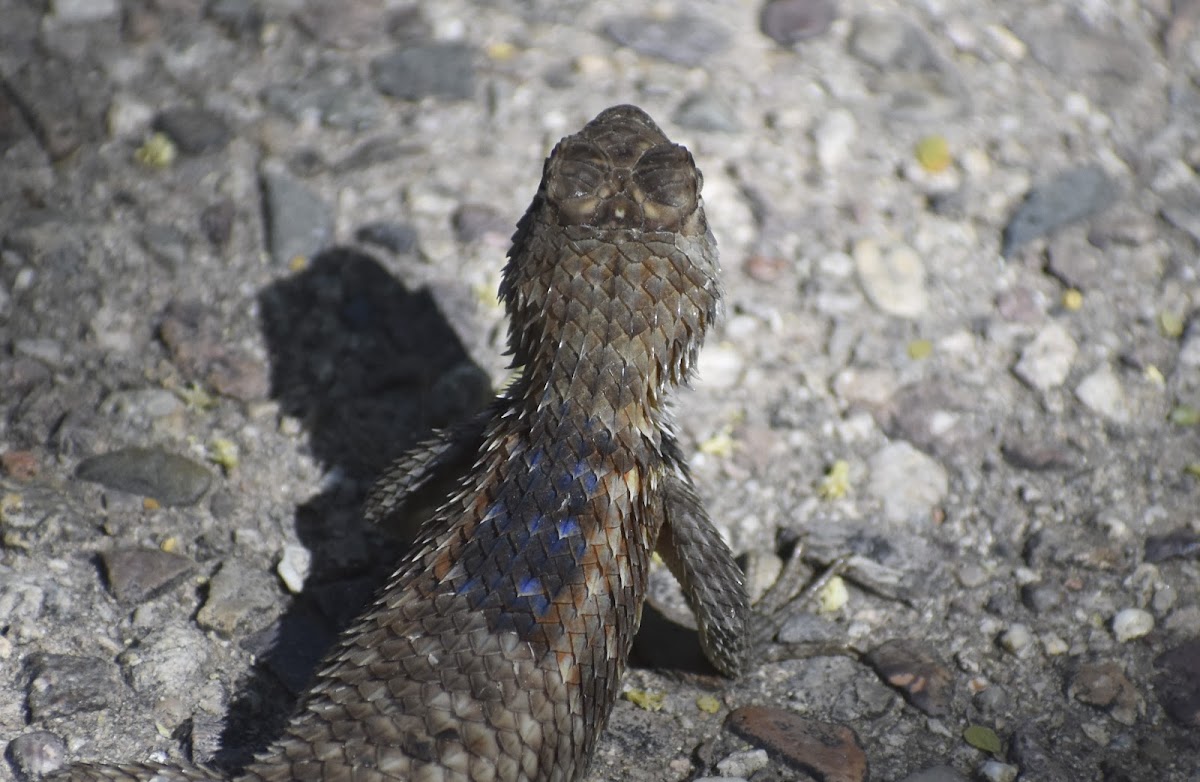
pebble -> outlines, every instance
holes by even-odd
[[[1072,232],[1063,232],[1051,238],[1047,250],[1047,271],[1069,288],[1083,290],[1099,288],[1113,272],[1106,257],[1099,252],[1096,247]]]
[[[200,214],[199,223],[201,231],[208,241],[216,248],[224,248],[228,243],[231,237],[236,211],[234,203],[229,199],[222,199],[206,207]]]
[[[1070,169],[1033,189],[1014,213],[1004,230],[1002,241],[1002,255],[1007,258],[1023,246],[1036,239],[1048,236],[1065,226],[1097,214],[1115,203],[1119,194],[1119,188],[1100,167],[1094,165]]]
[[[1163,707],[1171,717],[1183,725],[1200,728],[1200,637],[1192,637],[1176,645],[1156,658],[1155,663],[1158,673],[1155,682],[1155,690]]]
[[[208,384],[218,393],[243,401],[251,401],[264,398],[271,389],[267,366],[247,351],[231,345],[224,337],[225,325],[216,309],[199,301],[173,300],[163,314],[158,334],[170,351],[172,360],[188,379]]]
[[[871,457],[868,493],[882,503],[884,515],[889,521],[901,522],[929,516],[930,512],[945,496],[948,490],[948,477],[944,468],[932,458],[905,442],[897,442],[886,446]]]
[[[790,47],[799,42],[820,36],[827,32],[836,17],[837,9],[833,0],[772,0],[763,5],[759,21],[760,29],[765,35],[784,47]]]
[[[56,20],[66,23],[97,22],[114,18],[120,13],[120,5],[118,0],[51,0],[50,7],[50,13]]]
[[[156,448],[131,447],[91,457],[82,461],[76,469],[75,476],[81,480],[98,483],[109,488],[155,499],[164,506],[189,506],[199,501],[211,484],[212,476],[206,468],[193,460]]]
[[[1065,442],[1049,441],[1036,436],[1024,437],[1018,435],[1005,441],[1001,447],[1001,452],[1006,462],[1020,469],[1037,472],[1048,471],[1060,471],[1074,469],[1080,460],[1073,448]]]
[[[226,560],[210,581],[207,599],[197,614],[195,622],[203,628],[230,638],[243,624],[260,626],[270,619],[269,611],[278,603],[278,593],[272,579],[261,571],[249,568],[235,560]]]
[[[979,773],[982,778],[988,782],[1015,782],[1020,771],[1020,767],[993,760],[988,760],[981,764],[979,768]]]
[[[14,738],[8,745],[5,755],[13,765],[18,778],[32,780],[41,778],[63,767],[66,761],[67,751],[65,743],[61,737],[48,731],[33,731]]]
[[[730,35],[724,28],[701,17],[683,13],[666,18],[639,15],[623,16],[610,19],[604,25],[604,32],[618,44],[628,47],[643,55],[690,67],[703,66],[715,55],[725,50],[730,45]]]
[[[762,749],[758,749],[734,753],[716,763],[716,770],[725,777],[737,777],[746,778],[769,765],[769,758],[767,752]]]
[[[841,631],[835,623],[815,613],[803,611],[790,613],[780,628],[776,638],[780,644],[820,644],[834,642],[842,635]]]
[[[258,40],[261,36],[264,22],[264,14],[257,0],[214,0],[205,5],[205,15],[224,28],[230,34],[236,37]]]
[[[826,782],[864,782],[867,777],[867,759],[853,730],[843,725],[804,718],[795,712],[778,708],[759,706],[743,706],[730,713],[726,725],[731,731],[750,742],[761,746],[782,758],[789,766],[812,774]]]
[[[282,556],[277,568],[277,572],[287,589],[294,594],[298,594],[303,591],[305,582],[310,572],[312,561],[311,552],[304,546],[289,544],[284,546]]]
[[[733,133],[742,129],[734,109],[724,100],[709,92],[698,92],[686,96],[672,116],[673,121],[680,126],[701,131]]]
[[[490,204],[476,203],[465,203],[459,205],[452,214],[451,221],[455,236],[458,241],[465,244],[476,241],[488,239],[500,244],[507,245],[509,238],[514,231],[514,227],[509,217]]]
[[[1001,636],[999,640],[1002,647],[1015,655],[1020,656],[1030,648],[1034,638],[1028,627],[1023,624],[1017,623],[1011,625]]]
[[[1147,536],[1144,543],[1144,561],[1151,563],[1157,563],[1176,558],[1185,559],[1200,559],[1200,534],[1188,528],[1182,528],[1167,534]]]
[[[99,79],[99,73],[86,73],[71,64],[53,57],[39,56],[23,64],[12,73],[5,73],[5,85],[17,96],[23,114],[30,120],[39,142],[52,161],[64,160],[86,143],[100,139],[105,133],[104,111],[111,88]]]
[[[1108,366],[1104,366],[1084,378],[1075,389],[1076,396],[1090,410],[1115,423],[1125,423],[1129,421],[1130,414],[1121,382]]]
[[[30,677],[26,693],[29,716],[35,721],[69,717],[80,713],[98,711],[116,703],[123,687],[117,667],[108,661],[90,657],[56,654],[34,654],[27,661]]]
[[[951,766],[939,765],[914,772],[898,782],[970,782]]]
[[[1062,325],[1053,322],[1046,325],[1023,350],[1019,360],[1013,370],[1017,377],[1036,390],[1045,391],[1061,385],[1066,380],[1078,349],[1075,341]]]
[[[460,43],[435,43],[412,44],[372,60],[370,66],[371,79],[376,89],[393,98],[416,101],[426,96],[453,100],[468,100],[475,94],[475,62],[477,53],[474,47]]]
[[[858,137],[858,124],[852,113],[844,109],[836,109],[829,112],[815,127],[813,133],[817,159],[823,171],[829,174],[835,172],[848,157]]]
[[[951,671],[939,660],[933,648],[915,639],[898,639],[886,642],[870,650],[864,659],[886,683],[901,692],[914,707],[931,716],[942,716],[949,712],[950,700],[953,693],[953,683]]]
[[[264,167],[262,182],[265,196],[268,242],[274,263],[283,269],[297,257],[311,259],[332,243],[334,235],[334,223],[332,210],[324,200],[283,170],[282,166],[268,163]]]
[[[37,476],[41,470],[41,465],[36,455],[30,451],[20,451],[10,450],[0,454],[0,471],[20,482],[28,482]]]
[[[355,234],[356,241],[381,247],[397,254],[405,254],[412,253],[416,250],[418,242],[418,234],[416,229],[410,225],[402,223],[387,221],[377,221],[360,226]]]
[[[180,152],[189,155],[198,155],[223,149],[231,139],[233,134],[222,116],[215,112],[203,108],[183,107],[175,107],[159,113],[154,122],[154,128],[171,138]]]
[[[1155,623],[1153,615],[1144,609],[1134,608],[1127,608],[1117,612],[1112,621],[1112,628],[1114,636],[1118,642],[1125,643],[1145,636],[1153,630]]]
[[[1141,706],[1141,699],[1135,686],[1128,678],[1120,665],[1111,661],[1081,663],[1072,677],[1067,689],[1068,695],[1083,703],[1107,709],[1114,719],[1124,725],[1131,725],[1136,722]]]
[[[925,286],[925,273],[920,256],[912,249],[902,245],[883,250],[875,240],[863,239],[854,244],[853,256],[861,286],[868,298],[880,311],[902,318],[913,319],[925,314],[927,307],[927,296]]]
[[[110,592],[121,602],[127,604],[138,604],[149,600],[175,586],[195,569],[195,563],[186,557],[152,548],[126,548],[101,553]]]
[[[1065,601],[1065,591],[1060,587],[1054,584],[1044,583],[1032,583],[1021,586],[1021,602],[1035,614],[1044,614],[1060,607]]]

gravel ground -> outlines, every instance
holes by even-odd
[[[656,2],[641,15],[610,0],[446,0],[414,6],[389,0],[0,0],[0,746],[8,745],[0,778],[31,778],[68,760],[181,758],[234,766],[269,739],[338,628],[362,606],[402,545],[362,525],[357,511],[373,474],[426,431],[469,415],[505,377],[503,314],[493,297],[509,235],[532,195],[550,145],[612,103],[638,103],[696,155],[725,270],[726,318],[702,355],[700,377],[676,404],[682,437],[715,522],[767,583],[780,550],[798,538],[813,570],[852,554],[844,579],[786,615],[777,656],[733,685],[695,662],[695,638],[672,622],[679,599],[658,576],[636,658],[589,779],[685,780],[712,774],[761,780],[1200,780],[1200,2],[968,2]]]

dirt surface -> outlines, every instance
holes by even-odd
[[[843,586],[786,612],[777,657],[733,684],[697,663],[694,637],[671,622],[677,601],[660,573],[636,658],[589,778],[671,780],[695,778],[933,780],[1200,780],[1200,4],[1193,1],[1046,3],[658,2],[640,16],[616,2],[337,2],[333,0],[0,0],[0,745],[7,746],[0,778],[32,777],[68,760],[190,759],[232,768],[269,740],[337,629],[360,609],[403,545],[361,524],[358,510],[374,475],[429,429],[469,416],[506,377],[503,316],[493,296],[511,229],[533,195],[548,148],[610,104],[637,103],[695,154],[723,260],[727,315],[702,355],[699,377],[676,404],[680,433],[712,515],[736,550],[765,565],[798,537],[815,572],[838,556],[854,555]],[[824,770],[803,746],[857,742],[864,756]]]

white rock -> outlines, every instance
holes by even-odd
[[[305,581],[310,572],[312,559],[310,551],[305,547],[293,544],[286,544],[283,549],[282,557],[277,568],[277,572],[287,589],[294,594],[300,593],[303,589]]]
[[[1123,423],[1128,421],[1130,416],[1123,388],[1119,380],[1109,367],[1105,366],[1089,375],[1076,387],[1075,394],[1090,410],[1114,422]]]
[[[857,137],[858,129],[857,122],[849,111],[839,109],[830,112],[814,130],[813,134],[818,162],[823,170],[828,173],[836,170],[846,158]]]
[[[1119,642],[1124,643],[1145,636],[1153,630],[1155,622],[1153,615],[1142,609],[1128,608],[1120,611],[1114,616],[1112,623],[1113,634]]]
[[[119,0],[52,0],[52,15],[62,22],[71,23],[98,21],[116,16],[120,10]]]
[[[1064,328],[1057,323],[1050,323],[1025,347],[1018,362],[1014,368],[1014,373],[1023,381],[1033,388],[1043,391],[1059,386],[1065,381],[1077,352],[1076,342]]]
[[[864,239],[855,244],[853,254],[861,286],[874,306],[885,313],[899,317],[913,319],[923,314],[928,309],[923,264],[919,255],[912,249],[904,245],[898,245],[885,252],[874,240]]]
[[[948,479],[945,469],[936,461],[906,442],[897,442],[884,447],[871,458],[868,492],[882,502],[884,515],[890,521],[905,521],[928,515],[932,508],[943,499],[948,490]]]
[[[1017,778],[1020,769],[1016,766],[1002,763],[994,760],[987,760],[979,768],[980,776],[989,782],[1014,782]]]
[[[1017,623],[1009,627],[1000,638],[1000,642],[1003,648],[1012,653],[1018,655],[1030,645],[1033,640],[1033,636],[1028,627],[1023,624]]]

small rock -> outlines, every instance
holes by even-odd
[[[1065,591],[1056,585],[1045,583],[1032,583],[1024,585],[1021,589],[1022,602],[1035,614],[1044,614],[1061,606],[1065,601]]]
[[[1200,558],[1200,534],[1185,528],[1163,535],[1153,535],[1146,538],[1144,545],[1144,558],[1146,562],[1157,563],[1176,558],[1184,559],[1191,558]]]
[[[267,165],[264,169],[262,180],[265,199],[269,246],[274,262],[284,268],[296,258],[312,258],[333,242],[334,224],[332,211],[326,202],[278,166]]]
[[[919,641],[908,639],[899,639],[886,642],[870,650],[864,659],[885,682],[902,693],[912,705],[930,716],[940,716],[948,713],[952,691],[952,677],[948,668],[938,660],[933,649]]]
[[[1036,390],[1044,391],[1061,385],[1066,379],[1077,351],[1076,343],[1067,330],[1057,323],[1051,323],[1046,325],[1024,349],[1018,362],[1013,370],[1017,377]]]
[[[1154,661],[1159,673],[1155,681],[1155,688],[1164,709],[1180,724],[1200,729],[1200,637],[1193,637],[1163,653]]]
[[[1017,438],[1008,440],[1001,446],[1001,452],[1005,460],[1014,467],[1034,472],[1069,470],[1077,466],[1078,458],[1072,448],[1066,443],[1044,440],[1037,438]]]
[[[229,199],[223,199],[208,206],[200,214],[200,227],[203,234],[212,245],[217,248],[224,248],[228,243],[231,236],[236,211],[234,203]]]
[[[1112,623],[1113,634],[1119,642],[1123,643],[1143,637],[1153,630],[1155,622],[1153,615],[1146,610],[1135,608],[1127,608],[1118,612],[1114,617]]]
[[[406,254],[414,252],[417,246],[418,236],[416,229],[410,225],[394,222],[380,221],[366,224],[360,227],[355,234],[357,241],[382,247],[396,254]]]
[[[474,96],[474,64],[477,54],[473,47],[458,43],[427,43],[407,46],[395,52],[375,58],[370,66],[373,85],[382,93],[401,100],[418,100],[425,97],[433,97],[464,101]]]
[[[918,771],[903,778],[900,782],[967,782],[969,781],[952,767],[943,765],[932,767]]]
[[[51,13],[56,20],[66,23],[97,22],[114,18],[120,13],[120,6],[118,0],[51,0]]]
[[[241,38],[256,40],[260,38],[264,20],[263,12],[256,0],[213,0],[205,6],[206,16],[224,28],[231,35]]]
[[[910,248],[902,245],[891,248],[885,253],[874,240],[864,239],[855,244],[853,255],[861,285],[867,296],[878,309],[888,314],[909,319],[917,318],[926,312],[927,302],[923,265],[919,255]]]
[[[1067,170],[1031,191],[1016,211],[1004,231],[1001,254],[1007,258],[1024,245],[1036,239],[1048,236],[1063,227],[1103,211],[1116,202],[1120,190],[1097,165]]]
[[[778,642],[782,644],[821,644],[835,641],[841,636],[837,625],[818,614],[807,612],[790,613],[778,632],[777,637]]]
[[[1010,626],[1001,636],[999,640],[1002,647],[1013,654],[1020,656],[1031,647],[1034,638],[1028,627],[1023,624],[1018,623]]]
[[[700,66],[729,46],[730,36],[723,28],[699,16],[682,13],[665,19],[652,16],[623,16],[611,19],[604,26],[605,33],[618,44],[626,46],[643,55],[690,67]]]
[[[1130,416],[1123,388],[1119,380],[1109,367],[1104,366],[1083,379],[1075,390],[1075,394],[1087,408],[1109,420],[1118,423],[1126,423]]]
[[[854,730],[842,725],[803,718],[794,712],[783,709],[758,706],[745,706],[732,711],[725,724],[734,733],[778,756],[791,767],[810,773],[825,782],[864,782],[867,777],[867,760]]]
[[[117,599],[127,604],[136,604],[144,602],[172,588],[195,569],[195,564],[188,558],[158,549],[140,548],[131,548],[105,552],[101,554],[110,590]]]
[[[96,711],[107,708],[117,702],[122,685],[117,667],[108,661],[87,657],[56,654],[35,654],[30,657],[28,664],[32,675],[27,690],[27,704],[30,716],[36,721],[67,717],[84,712]]]
[[[1114,662],[1081,663],[1068,686],[1068,695],[1083,703],[1109,709],[1111,715],[1119,722],[1126,725],[1132,725],[1137,719],[1142,701],[1135,687],[1125,674],[1120,665]]]
[[[1045,302],[1043,296],[1026,286],[1015,286],[999,293],[996,298],[996,310],[1005,321],[1020,323],[1034,323],[1039,321],[1045,316]]]
[[[833,0],[772,0],[764,5],[759,20],[761,31],[770,38],[784,47],[789,47],[796,43],[822,35],[828,30],[836,16],[836,6]]]
[[[836,171],[847,158],[858,136],[858,125],[852,113],[843,109],[834,109],[820,121],[813,131],[817,159],[823,171],[828,174]]]
[[[171,138],[180,152],[190,155],[198,155],[223,149],[231,139],[233,134],[224,120],[219,114],[202,108],[176,107],[162,112],[155,118],[154,128]]]
[[[196,622],[203,628],[215,631],[224,636],[231,637],[242,624],[264,625],[270,620],[270,610],[278,603],[278,594],[272,579],[263,572],[250,569],[235,561],[229,560],[222,564],[220,569],[211,579],[207,598],[204,605],[197,614]]]
[[[673,114],[674,122],[683,127],[704,131],[733,133],[741,129],[741,125],[734,110],[721,98],[709,92],[699,92],[687,96]]]
[[[759,749],[735,753],[716,763],[717,771],[726,777],[745,778],[769,765],[769,758],[765,750]]]
[[[283,554],[277,568],[277,572],[287,589],[294,594],[298,594],[303,591],[304,585],[310,571],[312,560],[311,552],[303,546],[289,544],[284,546]]]
[[[9,743],[5,755],[13,765],[20,779],[39,779],[63,767],[66,760],[66,746],[62,738],[48,731],[34,731],[17,737]]]
[[[927,515],[945,496],[948,490],[948,477],[944,468],[934,460],[905,442],[889,444],[871,457],[868,492],[883,504],[884,515],[889,521],[900,522]]]
[[[458,206],[451,217],[452,225],[456,239],[465,244],[488,238],[494,239],[498,242],[505,243],[514,230],[512,222],[493,206],[486,204],[466,203]]]
[[[25,482],[32,480],[40,473],[41,467],[39,460],[33,452],[10,450],[0,454],[0,468],[6,474],[18,481]]]
[[[979,771],[980,776],[988,782],[1014,782],[1017,778],[1020,769],[1016,766],[1002,763],[994,760],[988,760],[981,764]]]
[[[88,458],[78,465],[75,474],[78,479],[102,484],[108,488],[152,498],[166,506],[185,506],[195,504],[209,488],[213,476],[203,466],[187,458],[156,448],[132,447]]]
[[[1110,277],[1112,272],[1104,256],[1091,244],[1083,241],[1074,233],[1062,233],[1050,239],[1048,250],[1047,271],[1068,287],[1083,290],[1099,287]]]

